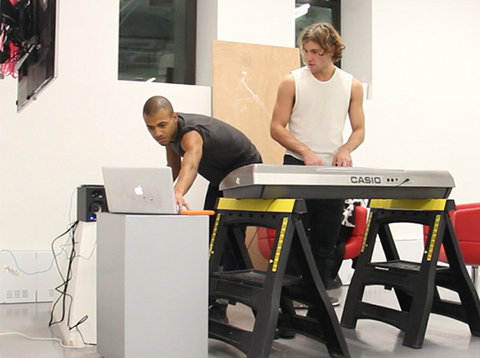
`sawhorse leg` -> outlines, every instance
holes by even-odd
[[[424,338],[429,316],[431,312],[445,315],[468,323],[473,335],[478,334],[480,315],[478,296],[467,276],[458,247],[448,212],[454,206],[453,202],[444,200],[406,201],[397,200],[387,204],[393,207],[386,208],[374,206],[370,215],[367,231],[362,247],[362,251],[349,290],[342,318],[342,325],[347,328],[354,328],[358,319],[363,318],[376,319],[393,325],[405,332],[403,344],[415,348],[421,348]],[[421,263],[416,263],[400,260],[387,224],[393,222],[410,222],[431,226]],[[375,284],[394,289],[401,308],[399,311],[363,302],[362,298],[366,286]],[[453,289],[459,293],[463,305],[453,304],[441,300],[436,286],[442,286]],[[382,263],[371,262],[373,250],[377,233],[380,237],[387,261]],[[442,241],[451,263],[450,268],[436,266]],[[409,202],[414,208],[408,209],[395,207]],[[423,204],[425,209],[421,210]]]
[[[210,320],[209,336],[226,342],[235,346],[246,353],[248,358],[268,358],[279,316],[280,300],[284,309],[291,298],[282,295],[286,292],[295,292],[302,300],[308,300],[312,308],[312,318],[288,317],[292,329],[325,343],[331,355],[349,357],[348,349],[334,311],[319,276],[299,214],[305,211],[304,201],[290,199],[290,210],[280,212],[276,205],[283,199],[271,201],[257,200],[252,201],[231,199],[221,199],[217,207],[218,215],[211,241],[210,274],[210,299],[224,298],[243,303],[250,307],[256,313],[253,331],[249,332],[224,324]],[[277,235],[267,270],[263,272],[246,267],[242,270],[227,272],[219,272],[222,251],[227,237],[228,227],[238,225],[270,227],[276,229]],[[301,277],[286,277],[285,272],[291,251],[301,263]],[[285,309],[284,318],[295,311]]]

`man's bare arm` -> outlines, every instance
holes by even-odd
[[[346,143],[339,148],[332,161],[332,165],[341,166],[352,166],[351,152],[357,148],[364,140],[365,134],[365,119],[363,109],[363,88],[361,83],[357,80],[353,78],[352,86],[352,90],[350,104],[348,113],[349,115],[352,132]]]
[[[200,134],[196,131],[191,131],[183,135],[181,142],[181,146],[185,152],[183,158],[177,181],[175,185],[175,197],[180,210],[183,207],[190,209],[189,204],[185,201],[184,196],[191,187],[197,175],[198,167],[203,154],[203,140]]]

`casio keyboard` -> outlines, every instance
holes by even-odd
[[[347,199],[351,198],[372,199],[446,199],[455,185],[454,180],[449,171],[380,169],[353,167],[337,167],[265,164],[252,164],[236,169],[227,175],[220,184],[220,188],[223,192],[225,197],[236,198],[265,199],[291,198],[302,199]]]

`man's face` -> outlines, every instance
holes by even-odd
[[[144,118],[147,128],[152,136],[157,142],[163,146],[166,146],[170,142],[176,138],[177,132],[177,121],[178,115],[175,113],[168,113],[168,111],[164,109],[161,109],[151,116],[144,114]]]
[[[323,70],[328,66],[333,63],[332,58],[334,52],[327,52],[317,43],[313,41],[308,41],[303,44],[302,53],[305,64],[310,69],[313,74],[317,73]]]

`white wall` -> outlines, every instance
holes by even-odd
[[[341,5],[341,35],[343,40],[346,45],[341,63],[343,69],[355,75],[356,78],[363,83],[367,84],[367,90],[365,94],[371,99],[372,87],[372,0],[342,0]]]
[[[212,48],[211,44],[212,40],[217,39],[217,32],[218,4],[218,0],[197,0],[197,32],[196,55],[196,83],[202,85],[211,85],[212,81],[212,67],[211,52]]]
[[[161,94],[170,98],[176,110],[210,114],[210,88],[203,87],[117,81],[118,25],[118,1],[72,0],[60,0],[58,4],[58,69],[57,78],[39,94],[38,99],[17,113],[15,105],[16,91],[16,81],[10,78],[0,81],[1,130],[0,135],[0,249],[21,250],[47,250],[53,238],[65,230],[69,221],[69,207],[72,193],[79,184],[102,184],[101,167],[105,165],[144,166],[160,166],[166,164],[164,149],[151,138],[144,125],[141,112],[143,104],[151,95]],[[201,209],[204,185],[201,181],[191,202],[194,207]],[[70,220],[76,219],[75,195]]]
[[[0,80],[0,248],[17,249],[47,249],[52,239],[67,227],[71,193],[78,184],[101,183],[101,166],[107,164],[130,165],[165,165],[164,150],[150,138],[142,123],[141,108],[146,98],[154,94],[163,94],[171,98],[177,110],[210,114],[210,91],[209,87],[116,82],[118,32],[118,1],[64,0],[59,2],[58,77],[21,113],[15,113],[16,82],[11,79]],[[372,99],[366,102],[367,134],[366,141],[354,154],[354,163],[359,166],[387,168],[448,169],[454,176],[458,185],[451,196],[459,202],[480,200],[480,190],[476,184],[478,152],[476,146],[479,129],[478,91],[480,52],[476,46],[480,33],[480,23],[476,22],[476,14],[480,13],[480,3],[475,0],[460,0],[453,3],[447,0],[367,0],[372,2]],[[293,0],[216,0],[211,14],[208,9],[209,0],[199,0],[199,11],[203,9],[199,30],[199,37],[274,45],[293,46]],[[199,207],[203,198],[201,188],[193,190],[195,206]],[[204,52],[205,60],[197,72],[208,66],[208,52],[204,47],[198,50]],[[207,31],[210,17],[217,27]],[[74,208],[70,218],[76,218]],[[202,35],[203,28],[210,34]]]
[[[407,0],[402,1],[388,0],[360,0],[367,7],[372,3],[371,23],[372,39],[372,74],[370,100],[365,102],[366,122],[366,141],[354,154],[354,164],[358,166],[383,168],[438,169],[450,170],[457,184],[451,196],[457,203],[480,201],[480,190],[476,180],[480,171],[478,165],[479,153],[476,147],[480,126],[479,121],[478,94],[480,51],[476,45],[480,34],[480,24],[477,20],[477,15],[480,11],[480,3],[475,0],[464,0],[452,2],[447,0],[429,0],[425,1]],[[357,43],[354,53],[346,51],[346,56],[352,56],[362,62],[369,58],[369,53],[364,54]],[[413,230],[407,230],[400,235],[404,237],[414,236]],[[342,23],[343,31],[353,31],[347,27],[356,23]],[[359,0],[342,0],[346,3],[357,3],[349,7],[358,6]]]
[[[457,186],[451,197],[460,202],[480,201],[480,189],[477,184],[479,152],[476,145],[480,128],[480,110],[478,106],[478,85],[480,78],[480,49],[476,46],[480,33],[480,25],[476,14],[480,13],[480,2],[473,0],[462,0],[453,2],[446,0],[415,1],[373,0],[372,45],[373,92],[371,101],[367,101],[367,135],[365,144],[356,155],[357,163],[367,166],[392,168],[445,169],[450,171],[455,178]]]
[[[240,42],[274,46],[295,47],[295,35],[294,31],[295,21],[293,16],[295,5],[295,0],[198,0],[197,11],[198,16],[197,25],[199,32],[197,36],[197,84],[211,85],[212,74],[211,61],[211,40],[218,40]]]
[[[295,4],[294,0],[244,0],[240,1],[234,0],[218,0],[218,40],[233,41],[276,46],[294,47],[295,41],[295,36],[294,29],[295,23],[293,15]]]

